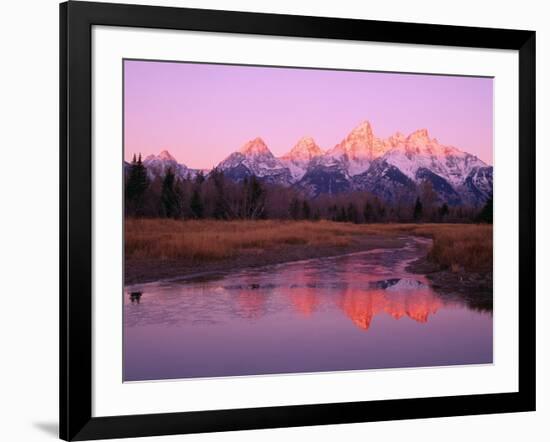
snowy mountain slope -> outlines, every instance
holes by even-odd
[[[462,182],[464,178],[475,167],[481,167],[487,165],[473,155],[461,151],[453,147],[441,145],[436,140],[430,138],[426,129],[422,129],[411,134],[382,155],[386,161],[398,168],[413,180],[419,168],[425,168],[442,177],[452,184],[457,185]]]
[[[352,185],[355,190],[366,190],[386,201],[391,201],[395,203],[410,203],[416,198],[417,188],[416,183],[399,169],[382,158],[379,158],[372,162],[368,170],[352,178]]]
[[[313,159],[321,157],[324,153],[322,149],[317,145],[312,137],[302,137],[297,143],[289,152],[280,158],[283,163],[290,171],[294,180],[296,181],[301,179],[305,174]]]
[[[163,150],[157,155],[149,155],[143,160],[143,164],[147,169],[148,176],[151,181],[158,177],[163,178],[169,169],[173,172],[177,180],[181,180],[194,177],[198,171],[188,168],[186,165],[178,163],[176,159],[167,151]]]
[[[493,196],[493,167],[491,166],[473,168],[468,175],[458,187],[458,192],[462,195],[463,203],[465,204],[479,206]]]
[[[248,142],[238,151],[231,154],[217,166],[217,169],[223,171],[225,175],[237,181],[244,179],[245,177],[254,175],[264,181],[271,183],[289,186],[294,182],[292,173],[283,160],[276,158],[268,148],[263,140],[258,137]]]
[[[351,183],[347,174],[336,164],[328,165],[319,164],[314,167],[310,167],[303,176],[294,186],[299,190],[311,197],[315,197],[321,194],[327,194],[331,195],[346,192],[351,190]]]

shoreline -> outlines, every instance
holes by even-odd
[[[441,269],[438,265],[428,261],[427,255],[414,261],[407,266],[406,270],[412,273],[425,275],[430,282],[433,288],[444,298],[452,301],[453,298],[459,297],[467,302],[471,307],[483,310],[492,310],[493,302],[493,278],[492,271],[484,272],[471,272],[463,270],[455,272],[448,269]]]
[[[301,245],[282,245],[278,248],[265,251],[252,249],[230,258],[213,261],[196,262],[184,259],[169,259],[165,260],[153,259],[125,259],[124,286],[152,282],[157,280],[196,277],[200,278],[201,274],[211,274],[292,262],[315,258],[321,258],[334,257],[356,252],[364,252],[376,249],[400,248],[406,244],[406,237],[365,236],[360,238],[355,238],[354,242],[345,246],[325,246],[305,247]]]

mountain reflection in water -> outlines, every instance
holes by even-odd
[[[434,315],[443,304],[441,299],[428,289],[421,289],[408,292],[388,293],[382,290],[379,290],[366,293],[360,290],[350,290],[345,292],[342,296],[340,302],[340,306],[347,316],[361,329],[368,330],[371,324],[373,317],[384,312],[396,320],[407,317],[420,323],[426,323],[430,315]]]
[[[492,312],[472,308],[460,298],[442,297],[432,289],[424,276],[410,274],[405,269],[409,262],[424,254],[429,242],[411,238],[405,248],[364,252],[331,258],[323,258],[240,271],[194,282],[187,280],[136,285],[126,288],[124,312],[125,380],[137,380],[343,370],[485,363],[492,363]],[[140,303],[131,301],[129,293],[142,292]]]

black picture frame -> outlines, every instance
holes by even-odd
[[[527,411],[535,410],[535,31],[530,31],[300,16],[68,1],[60,5],[60,391],[60,438],[67,440],[81,440],[284,427]],[[94,25],[168,29],[350,40],[516,50],[519,54],[519,288],[519,392],[357,402],[122,416],[92,417],[92,137],[91,30]]]

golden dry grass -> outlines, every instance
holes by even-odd
[[[164,259],[191,258],[197,260],[213,260],[227,258],[238,255],[243,249],[259,249],[266,250],[283,245],[326,246],[347,246],[350,240],[345,236],[352,226],[340,228],[334,228],[333,223],[319,222],[244,221],[227,221],[199,220],[180,221],[163,219],[129,219],[125,221],[126,235],[125,253],[128,258],[154,257]]]
[[[466,225],[461,229],[444,229],[434,232],[433,236],[434,240],[432,248],[429,253],[428,258],[432,261],[437,263],[443,268],[450,268],[454,273],[462,270],[483,272],[492,270],[493,260],[493,234],[492,225]]]
[[[428,258],[443,268],[451,268],[454,272],[463,269],[470,271],[486,271],[492,267],[492,225],[456,224],[362,224],[340,223],[328,221],[280,221],[276,220],[256,221],[173,220],[167,219],[126,219],[125,224],[125,252],[127,258],[180,259],[190,259],[194,261],[213,261],[236,257],[247,250],[255,250],[267,251],[285,246],[298,245],[306,247],[347,247],[361,236],[374,236],[395,237],[405,235],[415,235],[431,237],[434,242]]]

